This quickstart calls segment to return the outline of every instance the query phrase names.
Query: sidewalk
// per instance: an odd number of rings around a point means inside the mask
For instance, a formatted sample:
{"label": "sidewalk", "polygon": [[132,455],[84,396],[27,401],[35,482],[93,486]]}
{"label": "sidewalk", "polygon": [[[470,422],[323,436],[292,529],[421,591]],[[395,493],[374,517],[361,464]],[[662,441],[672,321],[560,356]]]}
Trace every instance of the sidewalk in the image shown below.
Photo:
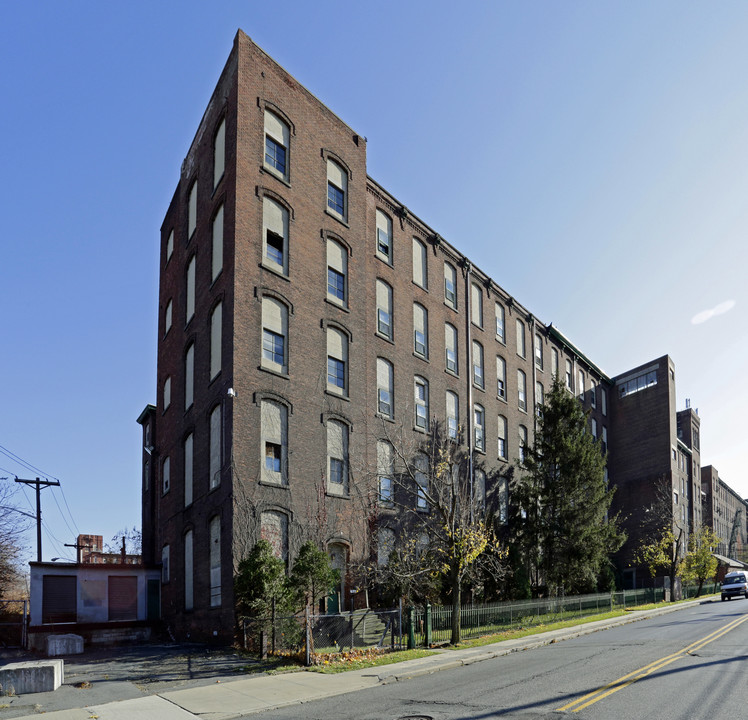
{"label": "sidewalk", "polygon": [[[671,607],[631,612],[620,618],[599,621],[479,647],[456,650],[438,650],[431,656],[389,665],[333,674],[306,672],[221,679],[212,684],[79,708],[43,713],[50,720],[92,720],[150,720],[155,717],[161,720],[188,720],[207,715],[213,720],[230,720],[269,710],[356,691],[382,684],[401,681],[557,642],[689,607],[693,603],[683,603]],[[39,718],[39,714],[21,716],[15,720]]]}

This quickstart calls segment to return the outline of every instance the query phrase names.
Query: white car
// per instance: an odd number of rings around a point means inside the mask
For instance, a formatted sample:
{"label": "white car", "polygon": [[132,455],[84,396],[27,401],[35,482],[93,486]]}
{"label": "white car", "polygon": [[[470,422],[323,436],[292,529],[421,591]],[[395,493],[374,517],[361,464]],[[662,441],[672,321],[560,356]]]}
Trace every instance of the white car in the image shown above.
{"label": "white car", "polygon": [[721,601],[728,600],[735,596],[743,595],[748,600],[748,579],[744,571],[726,573],[721,585]]}

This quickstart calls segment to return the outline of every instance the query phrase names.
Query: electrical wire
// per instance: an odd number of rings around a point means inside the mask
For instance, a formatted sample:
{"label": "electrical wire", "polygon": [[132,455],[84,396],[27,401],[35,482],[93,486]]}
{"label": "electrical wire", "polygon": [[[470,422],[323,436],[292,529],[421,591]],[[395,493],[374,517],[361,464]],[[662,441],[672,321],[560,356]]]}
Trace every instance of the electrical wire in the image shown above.
{"label": "electrical wire", "polygon": [[[61,516],[71,533],[76,537],[81,534],[66,498],[60,479],[44,471],[30,463],[14,453],[4,446],[0,445],[0,453],[17,462],[27,469],[38,473],[48,479],[56,480],[61,485],[57,486],[62,494],[63,499],[69,517],[75,530],[71,528],[56,497],[55,501]],[[6,473],[11,471],[3,470]]]}
{"label": "electrical wire", "polygon": [[45,472],[39,468],[28,462],[8,449],[1,445],[0,446],[0,451],[8,457],[16,461],[27,469],[45,476],[46,478],[50,478],[59,482],[59,478]]}
{"label": "electrical wire", "polygon": [[71,527],[66,518],[58,501],[55,493],[53,491],[52,496],[59,511],[61,516],[72,536],[75,537],[80,534],[80,532],[76,533]]}

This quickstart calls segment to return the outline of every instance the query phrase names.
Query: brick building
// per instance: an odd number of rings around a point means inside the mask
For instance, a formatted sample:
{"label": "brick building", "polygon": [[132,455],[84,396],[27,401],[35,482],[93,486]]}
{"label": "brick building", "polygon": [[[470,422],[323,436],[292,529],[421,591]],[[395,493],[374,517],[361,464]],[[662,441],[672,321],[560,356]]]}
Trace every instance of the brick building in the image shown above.
{"label": "brick building", "polygon": [[[162,613],[177,638],[231,637],[234,630],[232,578],[237,563],[260,537],[268,538],[289,566],[303,541],[314,538],[343,571],[339,596],[347,608],[358,599],[349,592],[355,580],[344,569],[371,552],[370,517],[376,504],[381,538],[394,538],[396,523],[386,501],[394,470],[384,428],[396,428],[416,438],[434,417],[451,433],[462,433],[469,450],[498,472],[508,469],[532,440],[535,410],[556,374],[589,410],[590,431],[610,453],[610,479],[622,485],[621,499],[643,506],[652,478],[667,475],[674,487],[688,477],[687,502],[696,503],[692,470],[681,471],[671,451],[693,458],[693,445],[678,439],[672,362],[666,357],[616,379],[607,376],[554,327],[543,323],[366,173],[366,142],[240,32],[181,169],[179,182],[161,229],[157,400],[137,418],[143,429],[143,552],[145,561],[162,561]],[[646,448],[657,460],[652,464],[636,462]],[[504,484],[498,494],[505,505],[509,499]],[[647,392],[635,391],[643,374]]]}
{"label": "brick building", "polygon": [[616,512],[620,512],[628,539],[617,558],[625,587],[639,587],[649,582],[649,572],[636,565],[634,553],[645,532],[654,524],[660,525],[664,515],[672,520],[674,535],[680,544],[679,553],[684,553],[687,547],[688,536],[702,521],[700,475],[699,416],[690,408],[680,411],[676,410],[675,366],[671,358],[666,355],[617,376],[611,406],[611,418],[614,431],[610,445],[609,468],[611,477],[617,488],[612,508]]}
{"label": "brick building", "polygon": [[704,521],[722,541],[716,552],[729,558],[748,563],[748,501],[742,498],[720,478],[717,469],[710,465],[701,468],[701,493],[702,491]]}

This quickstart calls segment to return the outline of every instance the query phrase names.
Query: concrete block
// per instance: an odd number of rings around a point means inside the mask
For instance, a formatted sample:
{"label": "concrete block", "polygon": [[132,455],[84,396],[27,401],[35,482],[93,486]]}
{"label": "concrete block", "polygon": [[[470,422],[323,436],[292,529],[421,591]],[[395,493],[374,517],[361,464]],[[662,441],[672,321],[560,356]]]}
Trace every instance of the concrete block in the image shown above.
{"label": "concrete block", "polygon": [[74,634],[59,634],[55,635],[49,635],[46,639],[46,653],[48,657],[53,657],[63,655],[82,654],[84,649],[84,642],[81,636]]}
{"label": "concrete block", "polygon": [[24,694],[53,691],[60,687],[64,680],[64,661],[60,659],[50,660],[32,661],[12,663],[0,667],[0,684],[4,693],[13,692],[20,695]]}

